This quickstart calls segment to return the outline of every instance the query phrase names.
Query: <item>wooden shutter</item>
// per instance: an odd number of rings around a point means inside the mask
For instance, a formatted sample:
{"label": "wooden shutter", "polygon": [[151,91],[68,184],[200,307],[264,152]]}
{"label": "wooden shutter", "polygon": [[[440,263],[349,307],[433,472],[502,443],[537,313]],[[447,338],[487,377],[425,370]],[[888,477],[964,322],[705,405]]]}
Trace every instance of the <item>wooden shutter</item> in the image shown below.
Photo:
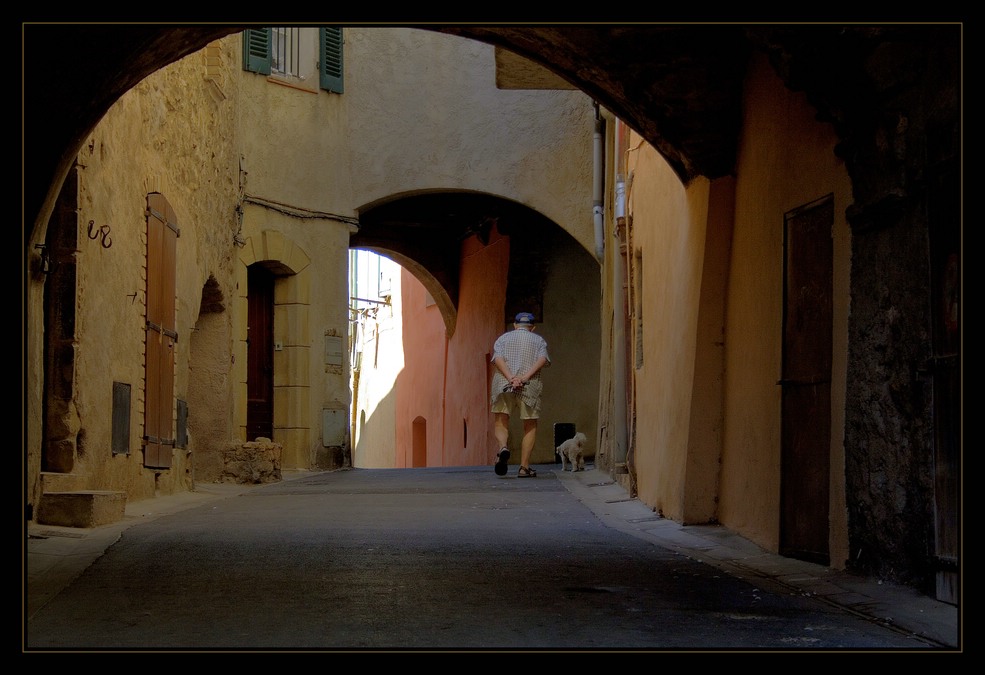
{"label": "wooden shutter", "polygon": [[319,66],[320,88],[336,93],[343,94],[343,41],[342,28],[319,27],[319,41],[320,49]]}
{"label": "wooden shutter", "polygon": [[268,28],[248,29],[243,32],[243,70],[267,75],[271,74],[271,39],[272,29]]}
{"label": "wooden shutter", "polygon": [[150,193],[147,200],[146,222],[147,230],[147,279],[146,283],[147,303],[145,335],[145,389],[144,464],[149,467],[168,468],[172,462],[172,450],[175,444],[173,429],[175,345],[177,341],[175,310],[176,276],[176,241],[179,233],[174,212],[165,198],[157,193]]}

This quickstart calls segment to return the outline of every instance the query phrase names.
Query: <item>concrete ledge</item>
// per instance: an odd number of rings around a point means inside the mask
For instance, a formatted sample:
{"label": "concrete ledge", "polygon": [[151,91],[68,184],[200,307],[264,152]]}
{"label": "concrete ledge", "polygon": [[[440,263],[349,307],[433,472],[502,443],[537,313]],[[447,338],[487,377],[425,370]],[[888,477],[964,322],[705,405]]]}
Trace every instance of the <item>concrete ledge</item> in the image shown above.
{"label": "concrete ledge", "polygon": [[43,492],[34,520],[39,524],[54,525],[67,527],[90,528],[122,521],[125,515],[126,499],[126,492],[81,490],[68,492]]}

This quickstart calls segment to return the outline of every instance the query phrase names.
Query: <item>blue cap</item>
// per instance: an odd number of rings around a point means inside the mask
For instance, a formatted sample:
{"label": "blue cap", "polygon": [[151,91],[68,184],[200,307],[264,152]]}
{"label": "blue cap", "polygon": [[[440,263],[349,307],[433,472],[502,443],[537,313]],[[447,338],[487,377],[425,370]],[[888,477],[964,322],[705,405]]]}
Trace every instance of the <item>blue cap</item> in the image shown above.
{"label": "blue cap", "polygon": [[515,323],[522,325],[533,325],[534,321],[534,314],[527,312],[519,312],[515,317]]}

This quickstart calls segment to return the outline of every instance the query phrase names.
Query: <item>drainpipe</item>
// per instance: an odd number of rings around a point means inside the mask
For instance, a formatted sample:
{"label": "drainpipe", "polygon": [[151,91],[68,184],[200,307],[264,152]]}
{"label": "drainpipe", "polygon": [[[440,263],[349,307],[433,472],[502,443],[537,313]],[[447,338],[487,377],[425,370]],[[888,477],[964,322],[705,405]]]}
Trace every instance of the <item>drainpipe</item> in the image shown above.
{"label": "drainpipe", "polygon": [[603,134],[604,122],[600,115],[599,105],[596,101],[594,105],[595,111],[595,122],[593,146],[593,214],[595,238],[595,253],[598,261],[602,263],[604,252],[604,216],[603,205],[604,179],[603,166],[604,138]]}
{"label": "drainpipe", "polygon": [[616,172],[616,197],[613,234],[616,246],[612,258],[613,319],[614,361],[613,365],[614,419],[615,432],[613,436],[614,443],[613,456],[613,473],[627,473],[627,456],[628,452],[627,433],[627,360],[626,337],[626,300],[627,296],[625,262],[625,229],[626,225],[625,210],[625,154],[623,150],[625,141],[625,125],[617,119],[614,165]]}

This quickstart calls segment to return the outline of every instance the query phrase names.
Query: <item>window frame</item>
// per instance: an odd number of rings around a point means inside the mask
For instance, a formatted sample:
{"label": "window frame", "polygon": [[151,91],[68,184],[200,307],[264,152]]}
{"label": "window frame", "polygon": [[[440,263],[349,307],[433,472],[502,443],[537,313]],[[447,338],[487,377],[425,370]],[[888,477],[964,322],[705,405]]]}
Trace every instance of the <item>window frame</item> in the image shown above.
{"label": "window frame", "polygon": [[[333,93],[342,94],[344,90],[344,36],[342,27],[318,27],[316,69],[318,73],[318,88]],[[299,67],[300,76],[273,72],[273,27],[247,29],[243,31],[243,70],[272,77],[283,78],[288,81],[303,80],[303,68]]]}

